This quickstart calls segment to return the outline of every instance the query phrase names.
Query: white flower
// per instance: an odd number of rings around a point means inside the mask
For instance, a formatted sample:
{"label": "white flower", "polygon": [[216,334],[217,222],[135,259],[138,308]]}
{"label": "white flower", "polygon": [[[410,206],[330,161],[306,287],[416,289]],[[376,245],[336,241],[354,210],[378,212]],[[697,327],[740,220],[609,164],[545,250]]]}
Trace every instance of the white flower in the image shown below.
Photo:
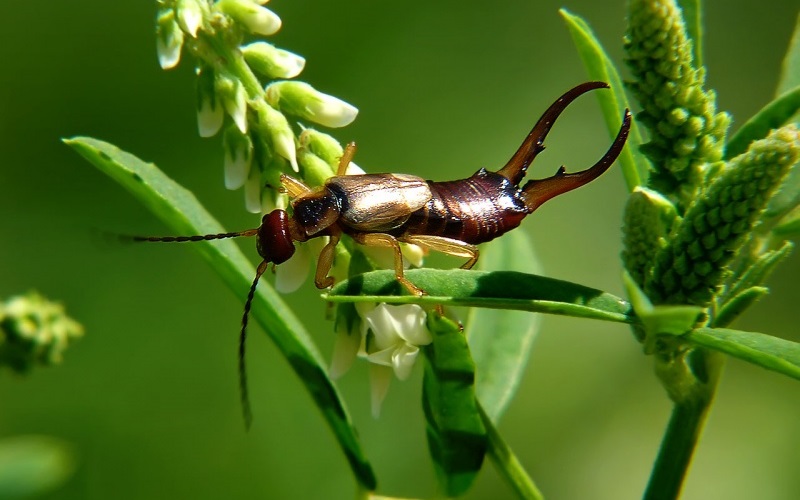
{"label": "white flower", "polygon": [[[337,317],[336,333],[337,337],[331,365],[331,376],[337,378],[349,369],[356,355],[366,359],[371,363],[370,375],[372,410],[373,416],[378,417],[382,403],[387,393],[392,373],[400,380],[407,380],[420,351],[420,347],[432,343],[432,337],[426,326],[426,313],[422,307],[415,304],[397,305],[358,303],[354,305],[361,319],[357,335],[356,326],[358,318],[348,317]],[[354,346],[357,342],[361,343],[357,353]],[[340,309],[340,314],[347,313],[347,309]]]}
{"label": "white flower", "polygon": [[365,339],[364,349],[360,354],[372,363],[392,368],[398,379],[406,380],[409,376],[415,360],[419,354],[419,345],[429,345],[432,341],[432,337],[426,326],[426,313],[421,306],[414,304],[396,305],[381,304],[363,315],[362,335]]}
{"label": "white flower", "polygon": [[227,189],[234,190],[243,186],[247,180],[251,167],[253,147],[250,137],[246,134],[242,134],[236,125],[232,125],[227,128],[223,137],[224,161],[224,175],[225,185]]}
{"label": "white flower", "polygon": [[311,264],[309,245],[303,244],[295,245],[296,251],[289,260],[276,267],[275,288],[278,292],[285,294],[291,293],[299,289],[308,277]]}
{"label": "white flower", "polygon": [[179,63],[181,55],[181,51],[184,39],[184,35],[175,19],[174,12],[171,8],[158,13],[156,34],[157,40],[157,54],[160,66],[164,69],[170,69],[174,67]]}
{"label": "white flower", "polygon": [[262,195],[263,183],[261,179],[261,173],[258,168],[250,168],[250,174],[244,184],[245,204],[246,210],[252,213],[262,213]]}
{"label": "white flower", "polygon": [[201,137],[212,137],[221,129],[224,119],[224,112],[223,107],[216,93],[215,72],[209,67],[205,66],[198,69],[197,74],[196,90],[197,94],[197,114],[198,132]]}
{"label": "white flower", "polygon": [[243,134],[247,134],[247,93],[244,89],[244,85],[238,80],[231,80],[227,78],[221,79],[217,87],[225,109],[231,117],[236,125]]}

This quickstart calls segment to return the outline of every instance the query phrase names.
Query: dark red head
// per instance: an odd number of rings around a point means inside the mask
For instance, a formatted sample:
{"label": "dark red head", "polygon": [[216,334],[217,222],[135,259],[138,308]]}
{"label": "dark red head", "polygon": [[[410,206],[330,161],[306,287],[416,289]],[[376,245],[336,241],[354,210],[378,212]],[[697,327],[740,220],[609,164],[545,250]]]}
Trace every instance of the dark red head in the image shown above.
{"label": "dark red head", "polygon": [[289,227],[289,217],[285,210],[277,209],[263,216],[261,225],[259,226],[257,234],[257,250],[260,256],[267,262],[272,262],[276,264],[280,264],[288,260],[294,254],[295,250]]}

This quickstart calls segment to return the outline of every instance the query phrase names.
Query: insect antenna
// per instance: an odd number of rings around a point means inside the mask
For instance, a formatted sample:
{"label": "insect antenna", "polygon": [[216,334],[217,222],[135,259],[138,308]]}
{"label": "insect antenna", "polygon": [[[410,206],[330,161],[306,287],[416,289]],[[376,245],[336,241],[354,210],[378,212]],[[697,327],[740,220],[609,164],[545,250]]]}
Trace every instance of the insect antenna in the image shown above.
{"label": "insect antenna", "polygon": [[138,242],[189,242],[202,241],[231,238],[246,236],[253,236],[258,233],[258,229],[249,229],[244,231],[234,232],[187,236],[123,236],[120,238]]}
{"label": "insect antenna", "polygon": [[247,299],[245,304],[239,342],[239,376],[241,405],[246,428],[249,430],[252,422],[252,412],[249,397],[249,393],[247,379],[245,350],[246,342],[246,331],[249,318],[249,314],[259,279],[266,270],[268,266],[268,261],[262,261],[258,266],[255,277],[249,291]]}
{"label": "insect antenna", "polygon": [[[241,406],[246,429],[250,428],[252,421],[252,416],[247,379],[245,358],[246,332],[251,308],[258,282],[268,266],[268,261],[264,260],[259,265],[247,297],[242,318],[239,342],[239,375]],[[192,242],[251,236],[258,236],[259,229],[255,228],[237,232],[187,236],[121,236],[121,238],[131,241],[140,242]]]}

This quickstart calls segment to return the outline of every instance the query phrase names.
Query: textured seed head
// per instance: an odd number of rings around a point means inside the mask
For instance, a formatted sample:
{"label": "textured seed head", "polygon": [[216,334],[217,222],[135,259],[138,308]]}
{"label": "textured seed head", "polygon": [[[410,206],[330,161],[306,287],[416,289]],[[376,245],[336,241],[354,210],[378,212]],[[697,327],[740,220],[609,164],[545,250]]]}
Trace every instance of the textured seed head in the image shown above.
{"label": "textured seed head", "polygon": [[629,4],[629,25],[625,46],[627,54],[627,62],[635,78],[629,85],[643,109],[637,117],[651,131],[651,141],[642,149],[656,169],[650,179],[650,186],[676,200],[680,209],[689,204],[694,193],[694,186],[705,164],[721,159],[726,131],[730,120],[727,114],[716,112],[715,95],[713,91],[704,91],[705,71],[694,67],[691,41],[688,37],[680,9],[673,0],[631,0]]}
{"label": "textured seed head", "polygon": [[630,275],[639,286],[643,285],[652,268],[655,255],[667,244],[665,240],[677,218],[677,213],[671,202],[656,192],[639,186],[630,196],[626,206],[623,225],[624,241],[624,249],[622,253],[623,262]]}
{"label": "textured seed head", "polygon": [[767,138],[754,142],[746,152],[730,161],[712,180],[688,208],[683,219],[670,235],[669,242],[657,254],[652,272],[645,282],[645,291],[655,304],[690,304],[708,306],[725,276],[727,266],[746,242],[770,199],[800,156],[800,136],[796,127],[788,126],[772,132]]}

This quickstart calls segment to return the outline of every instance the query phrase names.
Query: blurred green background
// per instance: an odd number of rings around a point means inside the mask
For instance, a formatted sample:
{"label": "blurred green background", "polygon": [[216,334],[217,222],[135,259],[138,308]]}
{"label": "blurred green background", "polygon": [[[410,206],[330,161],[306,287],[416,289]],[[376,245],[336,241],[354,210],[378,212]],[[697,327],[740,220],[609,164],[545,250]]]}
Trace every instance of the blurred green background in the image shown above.
{"label": "blurred green background", "polygon": [[[166,230],[129,195],[58,141],[62,137],[87,134],[109,141],[157,165],[187,187],[231,230],[253,227],[259,219],[243,210],[243,194],[223,189],[221,139],[200,139],[195,129],[193,66],[188,60],[169,73],[158,68],[154,45],[155,2],[77,2],[3,2],[0,36],[0,149],[4,163],[0,172],[0,298],[35,289],[66,304],[69,313],[86,326],[86,337],[67,352],[64,364],[20,377],[4,372],[0,378],[0,437],[44,433],[73,443],[79,464],[72,479],[45,498],[352,498],[354,484],[343,456],[304,389],[264,335],[254,327],[248,355],[256,425],[244,432],[237,393],[236,342],[244,294],[230,292],[187,246],[117,246],[104,243],[95,230],[158,235]],[[468,176],[481,166],[496,169],[506,161],[547,105],[586,76],[556,9],[563,6],[587,18],[615,60],[622,61],[623,1],[441,2],[275,1],[270,5],[285,22],[274,43],[308,58],[303,79],[360,107],[355,124],[333,133],[342,141],[358,141],[357,163],[369,171],[401,171],[439,180]],[[544,321],[527,374],[499,428],[548,498],[633,499],[641,495],[671,407],[639,346],[624,326],[548,316]],[[796,381],[735,361],[729,364],[686,486],[684,498],[795,498],[800,488],[800,388]],[[719,107],[733,113],[735,128],[771,98],[783,54],[797,14],[797,0],[708,2],[705,49],[709,86],[717,89]],[[612,171],[589,187],[547,204],[520,228],[533,237],[548,275],[622,294],[619,259],[621,214],[625,191],[620,173]],[[420,401],[420,373],[405,383],[394,382],[379,421],[370,416],[366,366],[358,365],[339,382],[385,495],[432,497],[437,492],[426,445]],[[595,99],[588,97],[571,106],[552,133],[531,175],[548,176],[561,164],[578,169],[594,162],[610,143]],[[800,258],[795,254],[771,281],[772,293],[735,326],[798,340],[796,305]],[[286,298],[306,322],[322,352],[330,354],[333,331],[317,291],[311,286]],[[488,463],[468,498],[513,498]],[[241,245],[256,259],[252,240]]]}

